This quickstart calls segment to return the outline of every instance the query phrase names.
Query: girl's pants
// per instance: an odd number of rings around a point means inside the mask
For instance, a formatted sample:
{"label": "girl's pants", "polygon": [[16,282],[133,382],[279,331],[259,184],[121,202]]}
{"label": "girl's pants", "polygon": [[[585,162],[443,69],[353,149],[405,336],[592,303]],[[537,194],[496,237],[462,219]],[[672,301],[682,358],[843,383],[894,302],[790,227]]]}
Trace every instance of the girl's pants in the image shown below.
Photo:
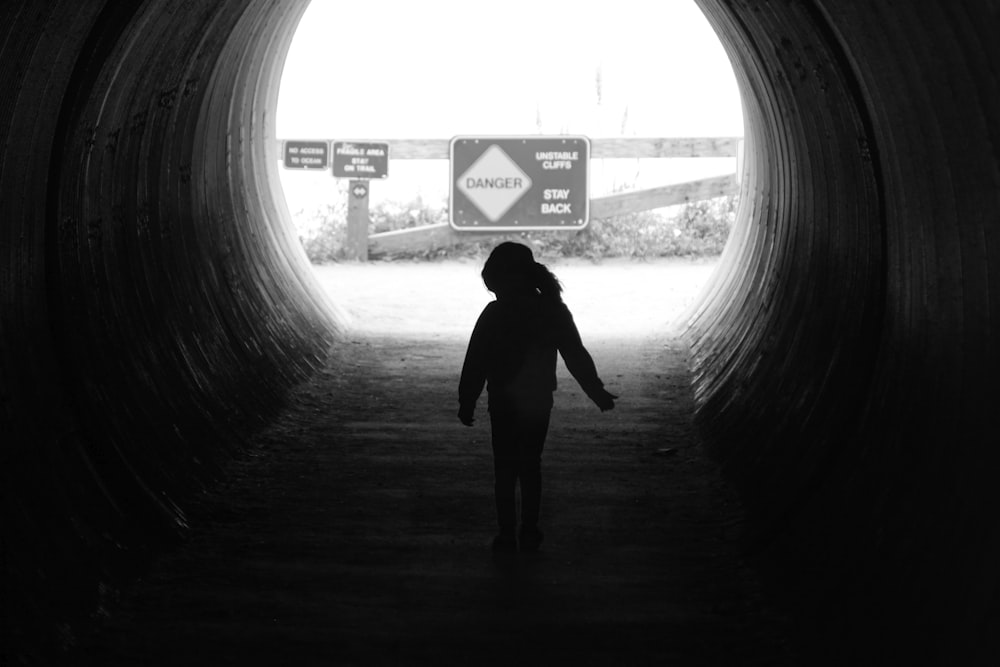
{"label": "girl's pants", "polygon": [[521,520],[522,530],[533,530],[537,528],[540,510],[541,488],[540,460],[549,424],[550,414],[548,410],[528,413],[508,410],[498,410],[492,407],[490,411],[495,475],[495,496],[498,525],[501,533],[513,535],[516,525],[515,486],[520,479],[521,497]]}

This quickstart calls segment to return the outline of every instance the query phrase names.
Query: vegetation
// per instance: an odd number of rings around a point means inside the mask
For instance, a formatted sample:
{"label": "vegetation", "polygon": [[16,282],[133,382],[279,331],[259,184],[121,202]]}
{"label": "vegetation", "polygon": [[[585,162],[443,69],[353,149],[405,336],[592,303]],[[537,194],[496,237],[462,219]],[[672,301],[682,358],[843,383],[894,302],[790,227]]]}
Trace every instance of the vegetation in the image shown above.
{"label": "vegetation", "polygon": [[[386,259],[433,259],[453,257],[481,257],[502,240],[518,240],[532,246],[539,257],[583,257],[595,260],[613,257],[647,258],[664,257],[695,257],[714,256],[721,253],[735,218],[737,196],[728,196],[660,210],[642,212],[609,218],[592,220],[585,229],[575,233],[559,232],[530,232],[502,235],[469,236],[469,240],[450,246],[397,255]],[[337,203],[309,213],[301,211],[293,217],[308,257],[314,264],[342,260],[346,229],[346,203]],[[433,207],[418,198],[409,202],[381,202],[370,209],[371,230],[376,233],[448,222],[447,207]],[[346,202],[346,196],[338,198],[340,202]]]}

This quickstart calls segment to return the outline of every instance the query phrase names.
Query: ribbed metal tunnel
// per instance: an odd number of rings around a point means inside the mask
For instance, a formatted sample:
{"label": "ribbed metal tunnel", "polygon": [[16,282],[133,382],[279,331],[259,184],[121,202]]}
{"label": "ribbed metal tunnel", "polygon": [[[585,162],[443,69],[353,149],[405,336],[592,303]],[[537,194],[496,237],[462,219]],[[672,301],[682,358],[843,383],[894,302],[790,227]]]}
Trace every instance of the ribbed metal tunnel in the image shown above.
{"label": "ribbed metal tunnel", "polygon": [[[773,563],[796,563],[786,574],[828,606],[831,633],[921,629],[916,644],[929,655],[973,657],[996,624],[1000,545],[996,389],[1000,235],[1000,44],[1000,8],[990,0],[891,2],[698,0],[732,58],[744,97],[749,155],[740,219],[715,281],[685,331],[694,355],[700,422],[716,454],[758,517],[757,547]],[[218,475],[220,466],[279,409],[286,390],[322,363],[339,330],[290,231],[275,172],[273,114],[284,54],[307,0],[148,0],[143,3],[13,0],[0,6],[0,131],[2,359],[4,622],[14,644],[53,640],[99,606],[113,583],[184,525],[183,504]]]}
{"label": "ribbed metal tunnel", "polygon": [[0,13],[4,97],[0,125],[5,148],[1,168],[3,233],[3,442],[5,627],[19,633],[51,629],[100,607],[118,577],[184,526],[183,502],[214,479],[246,438],[279,410],[285,390],[323,362],[338,329],[288,223],[275,172],[273,116],[284,55],[306,3],[283,0],[104,2],[4,2]]}
{"label": "ribbed metal tunnel", "polygon": [[921,659],[972,665],[974,645],[997,631],[998,500],[996,341],[1000,212],[998,43],[999,7],[990,2],[704,2],[700,3],[729,51],[743,92],[750,157],[739,227],[726,252],[724,268],[688,332],[696,358],[699,421],[716,448],[717,455],[759,515],[760,542],[819,606],[834,609],[827,619],[830,636],[859,636],[889,646],[910,646]]}

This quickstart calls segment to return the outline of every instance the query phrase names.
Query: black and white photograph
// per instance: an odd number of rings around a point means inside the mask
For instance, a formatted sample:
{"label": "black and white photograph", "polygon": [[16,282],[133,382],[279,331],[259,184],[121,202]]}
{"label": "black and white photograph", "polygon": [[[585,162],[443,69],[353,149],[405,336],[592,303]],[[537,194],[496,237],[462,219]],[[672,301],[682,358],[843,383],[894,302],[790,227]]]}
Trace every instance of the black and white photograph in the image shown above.
{"label": "black and white photograph", "polygon": [[978,0],[0,0],[0,667],[202,667],[237,666],[990,667],[1000,664],[1000,3]]}

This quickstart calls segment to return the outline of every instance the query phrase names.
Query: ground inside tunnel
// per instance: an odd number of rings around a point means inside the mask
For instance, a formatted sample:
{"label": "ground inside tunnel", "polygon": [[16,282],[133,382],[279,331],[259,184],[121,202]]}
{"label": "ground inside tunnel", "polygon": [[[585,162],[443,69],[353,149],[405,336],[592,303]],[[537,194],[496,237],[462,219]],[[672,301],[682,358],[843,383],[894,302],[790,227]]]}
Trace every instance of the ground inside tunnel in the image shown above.
{"label": "ground inside tunnel", "polygon": [[[663,334],[604,337],[580,327],[608,387],[622,396],[615,411],[601,414],[560,365],[559,390],[543,461],[543,548],[540,554],[495,558],[488,547],[494,532],[488,417],[481,405],[474,428],[466,429],[456,419],[456,384],[466,341],[446,332],[385,335],[356,331],[336,347],[325,370],[297,389],[290,408],[231,468],[227,481],[190,511],[192,534],[185,544],[158,560],[111,614],[100,633],[83,644],[73,660],[103,665],[256,664],[498,664],[515,658],[527,664],[783,664],[791,660],[790,621],[771,604],[755,572],[742,561],[743,509],[704,453],[691,423],[693,406],[686,351],[678,340]],[[396,295],[422,288],[411,278]]]}

